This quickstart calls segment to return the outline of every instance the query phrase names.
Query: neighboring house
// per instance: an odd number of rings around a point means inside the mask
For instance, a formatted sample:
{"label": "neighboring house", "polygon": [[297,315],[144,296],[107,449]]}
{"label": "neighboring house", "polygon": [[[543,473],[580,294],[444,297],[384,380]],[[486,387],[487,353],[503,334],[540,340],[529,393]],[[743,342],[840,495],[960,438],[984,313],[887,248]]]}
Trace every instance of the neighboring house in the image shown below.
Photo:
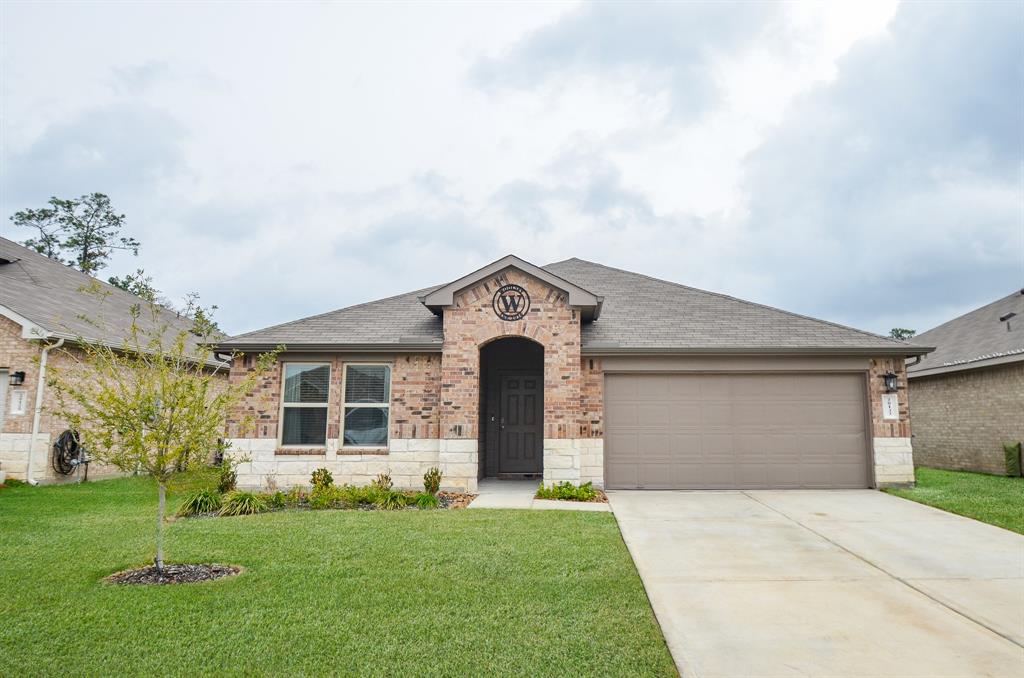
{"label": "neighboring house", "polygon": [[920,334],[914,341],[936,347],[935,351],[918,362],[911,361],[908,366],[915,417],[915,462],[920,466],[1003,474],[1006,470],[1002,443],[1024,441],[1024,289]]}
{"label": "neighboring house", "polygon": [[[284,343],[287,348],[278,367],[229,420],[229,439],[249,461],[238,468],[240,484],[259,487],[271,476],[279,485],[308,484],[311,470],[327,466],[338,482],[366,483],[379,473],[389,472],[397,486],[416,487],[427,468],[440,466],[446,487],[475,490],[479,478],[543,477],[546,482],[589,482],[609,488],[859,488],[914,482],[904,360],[929,350],[839,325],[577,259],[539,267],[510,255],[448,284],[338,310],[224,340],[220,348],[249,352],[231,365],[234,380],[253,368],[254,354]],[[241,421],[255,418],[256,430],[242,435]]]}
{"label": "neighboring house", "polygon": [[[0,237],[0,468],[8,477],[33,482],[51,482],[78,478],[77,472],[69,477],[55,471],[52,462],[52,444],[68,425],[49,413],[56,403],[55,393],[46,384],[46,369],[56,364],[65,366],[82,354],[76,342],[80,338],[119,347],[131,321],[131,307],[146,303],[137,297],[6,239]],[[191,328],[191,320],[168,309],[163,318],[174,331]],[[89,479],[114,474],[113,469],[90,464]],[[223,369],[226,378],[226,364],[210,363],[210,369]],[[144,311],[139,325],[147,326],[148,318]],[[99,294],[84,291],[98,285]]]}

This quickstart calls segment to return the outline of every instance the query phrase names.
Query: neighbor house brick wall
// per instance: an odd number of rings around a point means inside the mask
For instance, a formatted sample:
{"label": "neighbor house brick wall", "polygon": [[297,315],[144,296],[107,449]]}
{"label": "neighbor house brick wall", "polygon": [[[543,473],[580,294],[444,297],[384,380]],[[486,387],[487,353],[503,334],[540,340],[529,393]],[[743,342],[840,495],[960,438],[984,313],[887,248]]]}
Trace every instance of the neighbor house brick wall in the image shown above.
{"label": "neighbor house brick wall", "polygon": [[[581,378],[579,313],[568,306],[567,294],[515,269],[510,269],[456,294],[453,306],[444,310],[444,342],[442,368],[441,437],[452,439],[478,439],[480,348],[490,341],[504,337],[522,337],[536,341],[544,346],[544,439],[566,439],[578,436]],[[504,321],[495,314],[492,305],[493,295],[500,286],[512,283],[527,289],[531,299],[530,312],[520,321]]]}
{"label": "neighbor house brick wall", "polygon": [[[6,369],[11,372],[20,371],[26,372],[24,385],[17,387],[8,386],[6,409],[4,415],[2,433],[10,433],[27,434],[31,432],[36,387],[38,379],[38,361],[40,353],[39,343],[26,340],[21,337],[22,327],[6,317],[0,316],[0,369]],[[9,414],[12,390],[22,390],[26,392],[27,406],[24,414],[18,415]],[[11,471],[5,466],[5,470]]]}
{"label": "neighbor house brick wall", "polygon": [[914,450],[915,464],[921,466],[999,474],[1006,473],[1002,443],[1024,441],[1024,362],[916,378],[910,382],[910,394],[915,423]]}
{"label": "neighbor house brick wall", "polygon": [[[25,371],[24,385],[16,387],[8,386],[0,438],[0,467],[9,477],[24,480],[26,476],[35,407],[40,365],[41,345],[39,341],[22,339],[21,326],[5,317],[0,317],[0,368],[9,372]],[[60,405],[55,389],[48,385],[44,388],[38,435],[34,442],[32,479],[42,482],[71,482],[79,480],[78,475],[65,476],[56,472],[51,463],[52,445],[60,434],[69,427],[68,422],[54,413]],[[47,361],[47,382],[60,371],[66,379],[76,380],[76,365],[83,357],[83,351],[75,346],[67,345],[49,350]],[[116,468],[95,462],[89,465],[88,474],[90,479],[98,479],[121,474]],[[12,391],[25,392],[26,407],[23,414],[10,414]]]}

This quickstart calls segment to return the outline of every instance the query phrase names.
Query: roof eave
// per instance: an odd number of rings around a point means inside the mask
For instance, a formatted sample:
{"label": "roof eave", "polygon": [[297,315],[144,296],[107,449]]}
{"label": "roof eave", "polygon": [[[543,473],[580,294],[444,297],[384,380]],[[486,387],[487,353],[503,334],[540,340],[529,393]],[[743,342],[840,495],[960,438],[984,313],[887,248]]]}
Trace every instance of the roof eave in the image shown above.
{"label": "roof eave", "polygon": [[1020,362],[1024,362],[1024,354],[1011,354],[1013,355],[1002,356],[981,361],[968,362],[950,365],[943,365],[921,369],[912,370],[908,370],[908,379],[940,375],[959,372],[963,372],[991,367],[995,367]]}
{"label": "roof eave", "polygon": [[354,352],[363,353],[442,353],[443,345],[439,342],[374,343],[326,343],[282,342],[276,343],[254,342],[244,343],[222,343],[213,345],[214,351],[218,353],[245,352],[264,352],[273,350],[282,345],[285,352],[341,352],[350,353]]}
{"label": "roof eave", "polygon": [[5,317],[19,325],[21,328],[21,338],[26,340],[37,339],[45,339],[54,336],[55,333],[32,320],[18,313],[6,306],[0,304],[0,316]]}
{"label": "roof eave", "polygon": [[647,347],[592,346],[582,345],[581,354],[586,356],[655,355],[848,355],[879,357],[912,357],[925,354],[935,349],[928,347],[833,347],[828,346],[812,347]]}

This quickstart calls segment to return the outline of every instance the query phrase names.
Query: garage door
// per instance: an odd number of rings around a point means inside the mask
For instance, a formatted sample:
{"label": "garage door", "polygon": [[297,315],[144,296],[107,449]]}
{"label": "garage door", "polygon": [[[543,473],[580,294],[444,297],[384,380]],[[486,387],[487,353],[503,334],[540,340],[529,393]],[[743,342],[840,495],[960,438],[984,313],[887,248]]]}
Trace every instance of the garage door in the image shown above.
{"label": "garage door", "polygon": [[862,488],[870,486],[865,425],[865,388],[863,375],[852,374],[610,374],[605,377],[605,448],[606,482],[609,488],[686,489],[782,488]]}

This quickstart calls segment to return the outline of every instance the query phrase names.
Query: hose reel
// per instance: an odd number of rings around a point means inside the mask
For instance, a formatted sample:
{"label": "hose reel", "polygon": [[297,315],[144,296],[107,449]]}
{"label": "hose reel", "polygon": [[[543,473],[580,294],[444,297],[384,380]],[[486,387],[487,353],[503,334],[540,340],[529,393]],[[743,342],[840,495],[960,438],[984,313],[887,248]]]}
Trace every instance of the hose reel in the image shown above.
{"label": "hose reel", "polygon": [[80,467],[84,467],[85,480],[87,479],[88,471],[88,465],[91,460],[86,451],[85,446],[81,444],[79,433],[73,429],[68,429],[60,434],[53,446],[52,465],[56,472],[63,475],[69,475],[75,472]]}

